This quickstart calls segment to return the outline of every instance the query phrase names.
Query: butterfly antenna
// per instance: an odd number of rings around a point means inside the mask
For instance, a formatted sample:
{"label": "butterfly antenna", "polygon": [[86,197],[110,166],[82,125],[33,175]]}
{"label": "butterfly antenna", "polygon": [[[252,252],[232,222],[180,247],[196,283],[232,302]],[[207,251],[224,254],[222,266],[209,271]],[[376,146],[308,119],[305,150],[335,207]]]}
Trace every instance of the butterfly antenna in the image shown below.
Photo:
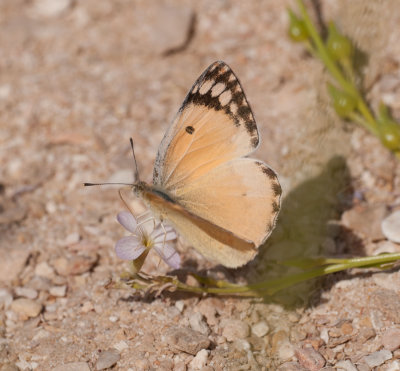
{"label": "butterfly antenna", "polygon": [[136,159],[135,155],[133,139],[131,137],[130,139],[130,143],[132,151],[134,164],[134,181],[135,183],[140,180],[139,175],[139,173]]}
{"label": "butterfly antenna", "polygon": [[119,183],[107,182],[105,183],[85,183],[82,185],[87,186],[95,186],[112,185],[118,185],[133,186],[133,184],[131,183]]}

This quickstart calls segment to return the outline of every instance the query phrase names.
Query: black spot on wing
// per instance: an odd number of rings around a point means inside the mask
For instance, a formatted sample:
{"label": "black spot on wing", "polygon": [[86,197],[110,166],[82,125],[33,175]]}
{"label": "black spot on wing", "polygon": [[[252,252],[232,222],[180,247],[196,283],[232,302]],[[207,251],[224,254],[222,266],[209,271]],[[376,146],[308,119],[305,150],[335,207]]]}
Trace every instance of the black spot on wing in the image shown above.
{"label": "black spot on wing", "polygon": [[195,130],[193,126],[186,126],[185,130],[188,134],[192,135],[193,134]]}

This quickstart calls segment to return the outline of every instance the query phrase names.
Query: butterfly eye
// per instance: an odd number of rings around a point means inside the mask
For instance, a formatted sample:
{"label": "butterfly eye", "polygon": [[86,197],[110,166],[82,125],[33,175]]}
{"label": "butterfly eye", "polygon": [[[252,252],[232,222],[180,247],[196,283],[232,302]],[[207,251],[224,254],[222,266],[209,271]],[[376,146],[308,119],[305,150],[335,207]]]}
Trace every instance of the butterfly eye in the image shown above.
{"label": "butterfly eye", "polygon": [[186,130],[187,133],[191,135],[193,134],[195,130],[193,126],[186,126],[185,130]]}

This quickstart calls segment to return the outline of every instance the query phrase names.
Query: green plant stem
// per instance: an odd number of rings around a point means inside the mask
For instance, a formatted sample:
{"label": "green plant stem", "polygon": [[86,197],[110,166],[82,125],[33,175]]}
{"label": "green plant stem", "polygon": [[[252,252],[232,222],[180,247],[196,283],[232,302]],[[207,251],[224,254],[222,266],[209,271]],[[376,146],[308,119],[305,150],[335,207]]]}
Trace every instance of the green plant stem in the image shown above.
{"label": "green plant stem", "polygon": [[371,127],[366,120],[364,116],[359,116],[361,115],[355,112],[352,112],[348,114],[348,118],[364,127],[366,129],[370,131],[375,135],[378,136],[379,134],[376,128],[371,128]]}
{"label": "green plant stem", "polygon": [[371,131],[374,135],[378,135],[378,126],[373,115],[364,101],[357,88],[344,77],[341,71],[334,61],[331,58],[321,38],[309,16],[302,0],[297,0],[298,5],[305,25],[321,59],[331,74],[337,81],[341,85],[342,89],[357,99],[357,107],[360,112],[365,118],[368,123],[367,129]]}
{"label": "green plant stem", "polygon": [[297,0],[300,11],[305,25],[316,47],[318,54],[332,75],[340,84],[345,91],[354,96],[354,93],[358,94],[358,91],[354,89],[354,86],[347,81],[342,74],[340,70],[335,63],[330,57],[328,52],[320,36],[314,26],[308,14],[304,4],[302,0]]}
{"label": "green plant stem", "polygon": [[156,277],[153,281],[150,279],[142,279],[134,280],[130,283],[133,288],[140,289],[146,289],[150,288],[156,284],[157,280],[164,284],[170,284],[175,290],[201,294],[234,295],[256,297],[260,297],[273,294],[281,290],[302,282],[318,277],[337,272],[353,268],[363,268],[380,267],[386,264],[395,262],[400,260],[400,253],[395,253],[391,254],[383,254],[376,256],[348,259],[335,259],[331,258],[325,259],[315,259],[315,262],[321,266],[302,272],[293,274],[286,276],[257,283],[243,286],[222,281],[218,281],[211,279],[193,275],[198,281],[206,285],[212,284],[218,287],[205,286],[201,287],[188,285],[183,283],[177,279],[172,277]]}

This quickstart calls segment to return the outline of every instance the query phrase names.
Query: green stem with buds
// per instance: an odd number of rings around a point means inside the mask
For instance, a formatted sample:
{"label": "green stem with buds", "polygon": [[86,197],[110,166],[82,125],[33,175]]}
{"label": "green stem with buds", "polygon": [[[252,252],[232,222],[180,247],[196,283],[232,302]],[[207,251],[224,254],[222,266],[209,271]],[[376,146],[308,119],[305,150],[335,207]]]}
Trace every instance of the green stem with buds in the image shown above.
{"label": "green stem with buds", "polygon": [[130,275],[125,283],[134,289],[160,291],[164,290],[188,292],[196,294],[208,294],[238,296],[261,297],[272,295],[279,291],[305,281],[319,277],[353,268],[377,268],[384,269],[392,267],[394,263],[400,259],[400,253],[392,253],[390,254],[382,254],[377,256],[347,259],[324,258],[299,260],[297,264],[294,260],[288,263],[282,262],[284,265],[310,265],[315,267],[301,272],[278,278],[247,285],[240,285],[191,274],[202,286],[194,286],[186,284],[171,276],[147,276],[142,274]]}
{"label": "green stem with buds", "polygon": [[[325,66],[340,88],[344,92],[356,100],[355,109],[344,117],[362,124],[368,130],[373,134],[381,139],[383,145],[395,153],[400,159],[400,125],[391,118],[391,127],[382,125],[382,118],[373,114],[358,88],[356,81],[352,63],[352,46],[350,40],[344,36],[340,34],[333,23],[329,23],[329,32],[328,43],[324,42],[317,30],[310,17],[302,0],[297,0],[297,4],[300,12],[300,19],[293,11],[289,9],[289,16],[291,21],[291,25],[302,25],[303,34],[303,39],[294,41],[304,42],[309,51],[311,48],[311,53],[321,59]],[[333,44],[337,49],[332,48]]]}

